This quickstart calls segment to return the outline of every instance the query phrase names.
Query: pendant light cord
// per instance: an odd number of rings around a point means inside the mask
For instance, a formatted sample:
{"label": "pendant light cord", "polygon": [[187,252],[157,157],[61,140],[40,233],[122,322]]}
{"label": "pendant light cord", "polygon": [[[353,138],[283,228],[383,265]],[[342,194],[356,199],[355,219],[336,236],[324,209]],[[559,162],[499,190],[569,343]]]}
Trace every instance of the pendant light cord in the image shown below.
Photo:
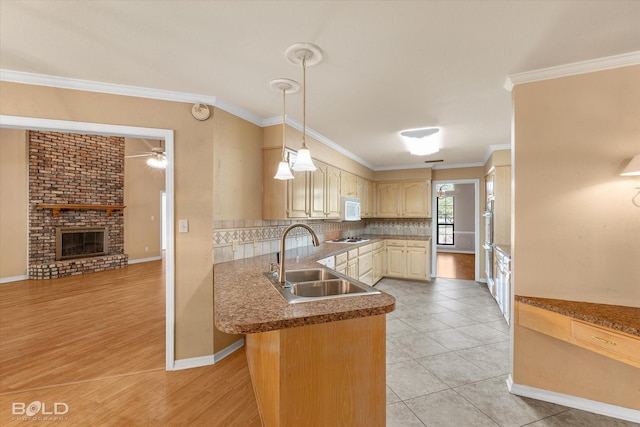
{"label": "pendant light cord", "polygon": [[306,53],[302,60],[303,72],[303,126],[302,145],[302,149],[306,148],[306,143],[305,139],[306,133],[306,58]]}
{"label": "pendant light cord", "polygon": [[282,161],[287,161],[285,153],[286,152],[285,145],[285,136],[286,128],[285,124],[286,120],[286,90],[283,86],[282,92],[283,96],[283,112],[282,133]]}

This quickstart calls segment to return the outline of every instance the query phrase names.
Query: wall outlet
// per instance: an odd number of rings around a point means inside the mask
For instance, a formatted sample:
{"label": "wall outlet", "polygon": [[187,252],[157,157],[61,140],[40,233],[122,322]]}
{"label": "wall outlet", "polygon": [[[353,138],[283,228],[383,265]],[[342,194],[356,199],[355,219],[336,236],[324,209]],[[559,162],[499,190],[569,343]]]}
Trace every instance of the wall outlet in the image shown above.
{"label": "wall outlet", "polygon": [[179,232],[182,233],[187,233],[189,230],[188,220],[184,219],[180,220],[179,221]]}
{"label": "wall outlet", "polygon": [[258,244],[258,242],[257,238],[254,238],[253,241],[253,245],[254,249]]}
{"label": "wall outlet", "polygon": [[148,252],[149,250],[149,246],[145,246],[144,249],[145,252]]}
{"label": "wall outlet", "polygon": [[238,240],[237,239],[233,239],[235,240],[232,240],[232,251],[237,251],[238,244]]}

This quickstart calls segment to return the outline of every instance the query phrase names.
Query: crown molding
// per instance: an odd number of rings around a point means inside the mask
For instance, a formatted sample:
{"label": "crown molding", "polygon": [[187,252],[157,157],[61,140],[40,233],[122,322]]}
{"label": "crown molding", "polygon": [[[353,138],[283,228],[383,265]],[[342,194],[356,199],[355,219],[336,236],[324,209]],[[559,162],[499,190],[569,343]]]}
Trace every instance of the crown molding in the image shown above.
{"label": "crown molding", "polygon": [[510,144],[499,144],[495,145],[490,145],[486,152],[480,165],[482,166],[486,165],[487,162],[494,151],[506,150],[510,150],[512,148]]}
{"label": "crown molding", "polygon": [[624,54],[595,59],[535,70],[519,73],[509,75],[506,80],[503,86],[507,91],[511,91],[515,85],[569,76],[582,74],[627,66],[640,64],[640,51],[625,53]]}

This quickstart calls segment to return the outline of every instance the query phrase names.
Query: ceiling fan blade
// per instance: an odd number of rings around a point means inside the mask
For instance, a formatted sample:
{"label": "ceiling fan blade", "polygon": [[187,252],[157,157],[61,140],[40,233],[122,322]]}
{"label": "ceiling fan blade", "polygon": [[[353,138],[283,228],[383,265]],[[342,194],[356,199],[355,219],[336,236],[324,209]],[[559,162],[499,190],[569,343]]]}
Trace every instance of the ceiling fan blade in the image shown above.
{"label": "ceiling fan blade", "polygon": [[143,157],[147,157],[153,155],[153,153],[144,153],[146,154],[133,155],[125,156],[125,158],[130,158]]}

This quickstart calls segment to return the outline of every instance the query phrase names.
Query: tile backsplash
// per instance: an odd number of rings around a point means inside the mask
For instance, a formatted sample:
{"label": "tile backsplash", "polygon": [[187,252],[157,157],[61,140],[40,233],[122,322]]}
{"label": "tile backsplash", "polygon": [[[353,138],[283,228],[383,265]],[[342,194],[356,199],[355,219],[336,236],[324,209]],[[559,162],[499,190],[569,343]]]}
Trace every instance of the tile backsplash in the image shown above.
{"label": "tile backsplash", "polygon": [[[431,236],[431,220],[419,219],[398,219],[388,220],[384,219],[366,220],[351,222],[325,222],[321,220],[269,220],[256,219],[252,220],[215,220],[213,234],[214,264],[279,252],[280,237],[286,228],[293,223],[305,223],[313,229],[321,242],[341,237],[368,234],[376,235],[415,236]],[[287,239],[287,249],[312,245],[310,233],[301,228],[297,228],[290,232]]]}

